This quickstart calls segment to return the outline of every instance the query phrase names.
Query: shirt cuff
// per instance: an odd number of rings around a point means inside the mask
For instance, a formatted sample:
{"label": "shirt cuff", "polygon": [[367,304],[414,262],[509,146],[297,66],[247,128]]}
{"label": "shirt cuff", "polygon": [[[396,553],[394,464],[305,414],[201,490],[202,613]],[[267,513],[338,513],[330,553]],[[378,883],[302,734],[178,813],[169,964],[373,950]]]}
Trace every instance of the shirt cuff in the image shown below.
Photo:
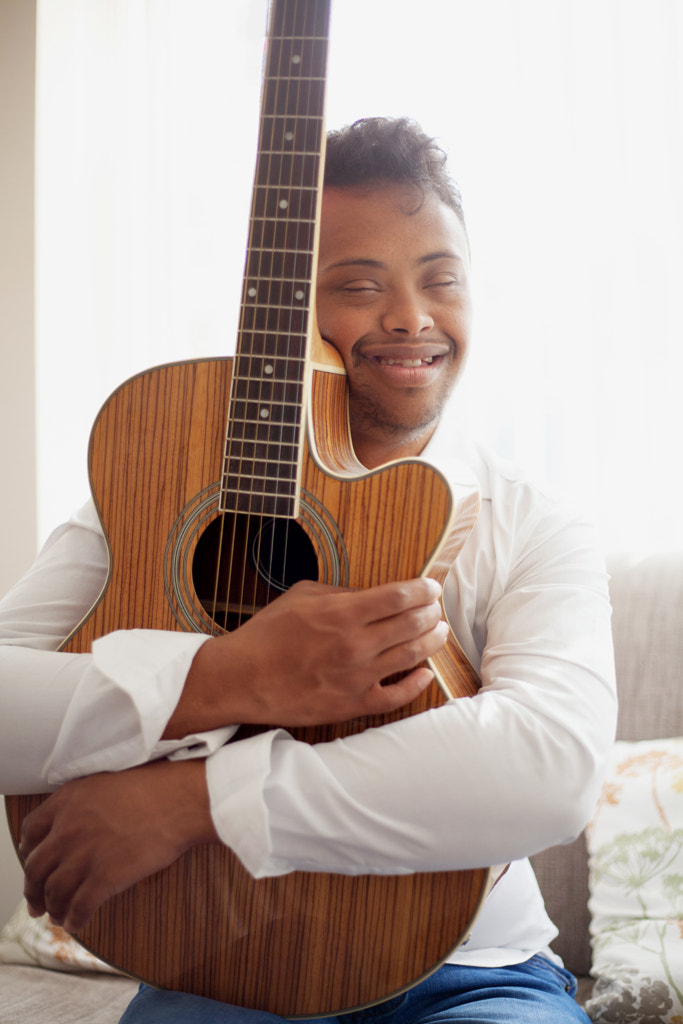
{"label": "shirt cuff", "polygon": [[185,757],[204,756],[225,743],[235,731],[235,727],[189,736],[175,741],[163,741],[161,736],[180,697],[187,673],[198,648],[209,638],[203,634],[148,630],[115,631],[94,642],[90,663],[79,683],[66,714],[54,748],[45,765],[45,775],[50,784],[59,785],[74,778],[100,771],[118,771],[163,756]]}
{"label": "shirt cuff", "polygon": [[274,739],[289,735],[283,730],[272,730],[230,744],[220,749],[207,760],[206,771],[213,822],[219,837],[238,857],[249,872],[256,878],[285,874],[293,869],[282,861],[274,864],[268,824],[268,810],[263,796],[265,781],[271,769],[272,747]]}

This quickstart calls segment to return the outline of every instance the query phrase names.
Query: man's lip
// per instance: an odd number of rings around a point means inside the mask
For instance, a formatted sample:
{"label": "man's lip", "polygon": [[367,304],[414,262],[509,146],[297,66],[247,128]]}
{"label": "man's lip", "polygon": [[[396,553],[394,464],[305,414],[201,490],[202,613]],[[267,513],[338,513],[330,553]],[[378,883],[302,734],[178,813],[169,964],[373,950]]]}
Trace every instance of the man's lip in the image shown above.
{"label": "man's lip", "polygon": [[[361,349],[360,354],[365,358],[379,364],[398,364],[408,362],[418,362],[424,365],[429,365],[447,355],[450,350],[447,345],[421,347],[407,347],[391,346]],[[424,363],[425,359],[429,362]]]}

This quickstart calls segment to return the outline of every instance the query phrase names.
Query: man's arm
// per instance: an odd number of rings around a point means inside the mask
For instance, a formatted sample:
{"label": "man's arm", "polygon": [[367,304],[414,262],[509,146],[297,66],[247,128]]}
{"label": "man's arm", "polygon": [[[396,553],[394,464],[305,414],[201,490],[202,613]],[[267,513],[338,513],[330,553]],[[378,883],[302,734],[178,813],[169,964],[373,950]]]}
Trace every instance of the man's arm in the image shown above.
{"label": "man's arm", "polygon": [[[442,645],[445,633],[434,584],[422,579],[353,594],[311,583],[294,588],[235,634],[213,640],[198,634],[135,629],[112,634],[95,643],[93,654],[71,655],[55,650],[92,607],[106,580],[107,553],[94,509],[89,503],[73,521],[56,531],[26,577],[0,603],[0,791],[7,793],[46,791],[73,778],[102,771],[118,771],[159,757],[180,755],[189,748],[194,756],[205,756],[225,743],[240,722],[282,722],[286,724],[334,721],[374,711],[387,711],[411,700],[432,678],[428,669],[409,670]],[[396,670],[410,671],[406,679],[393,688],[380,687],[379,678]],[[29,728],[32,743],[23,742]]]}

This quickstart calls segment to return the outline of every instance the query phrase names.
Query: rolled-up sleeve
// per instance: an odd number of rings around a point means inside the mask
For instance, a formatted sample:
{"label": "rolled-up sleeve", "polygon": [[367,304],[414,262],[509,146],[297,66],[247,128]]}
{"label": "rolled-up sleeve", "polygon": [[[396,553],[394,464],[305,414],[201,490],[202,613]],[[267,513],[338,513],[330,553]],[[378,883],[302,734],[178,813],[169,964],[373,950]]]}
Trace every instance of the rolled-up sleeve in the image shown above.
{"label": "rolled-up sleeve", "polygon": [[205,756],[225,743],[234,732],[234,726],[169,742],[160,739],[178,700],[194,654],[207,637],[196,634],[138,630],[116,632],[95,642],[92,654],[69,654],[57,650],[95,604],[107,579],[108,555],[95,510],[90,502],[69,521],[51,535],[30,571],[17,583],[0,604],[0,743],[4,755],[0,761],[0,785],[4,793],[43,792],[77,776],[105,770],[119,770],[162,756]]}

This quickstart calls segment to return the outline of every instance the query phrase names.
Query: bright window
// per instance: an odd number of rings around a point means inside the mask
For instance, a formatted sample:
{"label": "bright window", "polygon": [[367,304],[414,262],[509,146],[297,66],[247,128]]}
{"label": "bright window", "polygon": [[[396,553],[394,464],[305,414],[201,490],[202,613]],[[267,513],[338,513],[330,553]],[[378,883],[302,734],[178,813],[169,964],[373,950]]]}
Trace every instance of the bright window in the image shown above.
{"label": "bright window", "polygon": [[[607,549],[680,545],[683,541],[679,483],[683,325],[683,9],[677,0],[428,0],[411,7],[388,0],[335,0],[329,73],[328,127],[373,114],[412,115],[449,150],[452,170],[462,186],[473,251],[476,311],[474,352],[452,408],[484,438],[594,511]],[[250,0],[39,0],[37,162],[38,267],[39,459],[41,537],[86,497],[86,440],[95,412],[114,387],[132,373],[161,362],[233,351],[256,134],[265,3]]]}

